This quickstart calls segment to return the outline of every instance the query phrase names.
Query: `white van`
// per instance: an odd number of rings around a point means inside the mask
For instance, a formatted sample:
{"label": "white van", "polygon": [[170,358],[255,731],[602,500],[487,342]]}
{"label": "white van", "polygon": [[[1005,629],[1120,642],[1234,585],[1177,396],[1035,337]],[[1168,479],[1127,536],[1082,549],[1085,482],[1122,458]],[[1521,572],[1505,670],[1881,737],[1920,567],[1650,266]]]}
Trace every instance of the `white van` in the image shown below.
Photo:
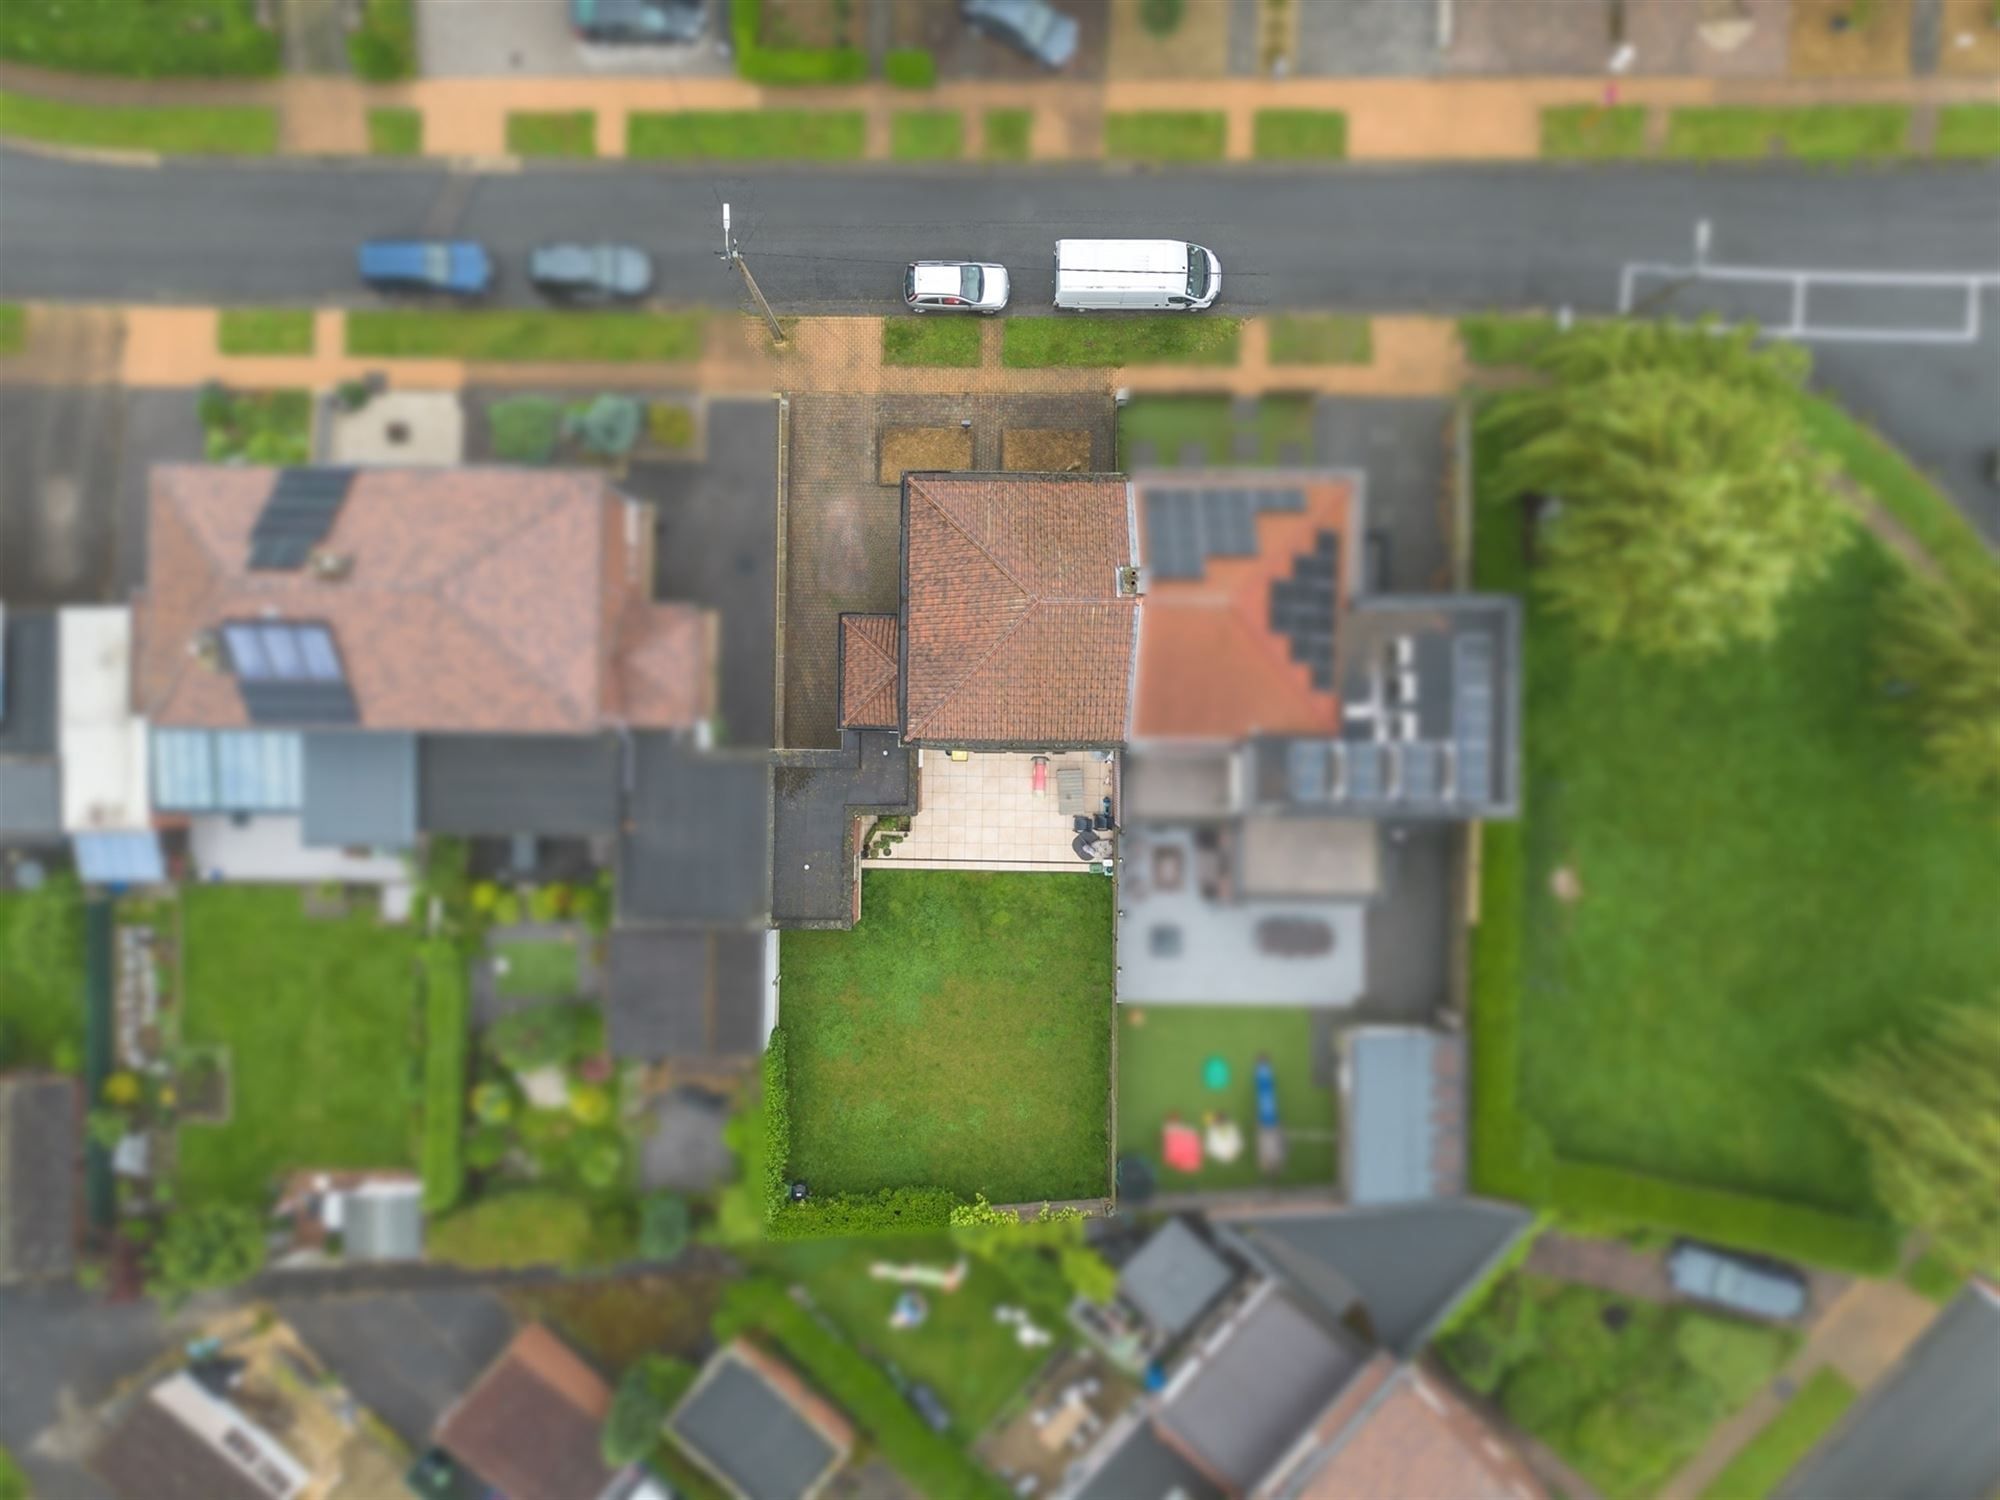
{"label": "white van", "polygon": [[1179,240],[1087,240],[1063,239],[1056,244],[1054,306],[1060,310],[1133,310],[1156,309],[1197,310],[1209,308],[1219,295],[1221,280],[1220,260],[1208,249]]}

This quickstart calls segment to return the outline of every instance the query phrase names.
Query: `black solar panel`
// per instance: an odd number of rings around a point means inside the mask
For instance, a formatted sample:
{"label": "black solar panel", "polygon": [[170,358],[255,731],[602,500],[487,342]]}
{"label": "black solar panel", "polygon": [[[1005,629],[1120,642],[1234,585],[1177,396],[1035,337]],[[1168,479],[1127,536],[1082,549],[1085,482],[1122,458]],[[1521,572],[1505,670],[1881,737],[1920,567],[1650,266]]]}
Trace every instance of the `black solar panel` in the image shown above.
{"label": "black solar panel", "polygon": [[352,724],[358,722],[358,710],[351,691],[345,682],[256,682],[239,680],[238,684],[248,717],[255,724],[298,726]]}
{"label": "black solar panel", "polygon": [[314,549],[326,536],[354,478],[354,471],[346,468],[289,468],[280,471],[252,532],[249,567],[254,570],[288,570],[302,567]]}
{"label": "black solar panel", "polygon": [[1300,487],[1265,487],[1240,483],[1226,486],[1200,487],[1182,485],[1146,487],[1148,566],[1160,578],[1200,578],[1210,556],[1254,556],[1257,550],[1256,516],[1265,511],[1302,511],[1306,494]]}

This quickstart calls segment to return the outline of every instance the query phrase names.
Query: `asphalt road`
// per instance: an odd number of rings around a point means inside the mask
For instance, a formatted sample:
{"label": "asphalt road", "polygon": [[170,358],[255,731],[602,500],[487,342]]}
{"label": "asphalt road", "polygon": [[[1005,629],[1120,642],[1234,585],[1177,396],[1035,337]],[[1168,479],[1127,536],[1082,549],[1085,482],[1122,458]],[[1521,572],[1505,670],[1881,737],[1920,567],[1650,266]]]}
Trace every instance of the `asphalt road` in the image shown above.
{"label": "asphalt road", "polygon": [[[466,176],[433,166],[176,164],[141,171],[0,151],[0,297],[231,302],[366,302],[353,273],[353,246],[372,235],[455,234],[484,240],[499,256],[502,300],[526,300],[520,269],[530,247],[553,237],[607,237],[643,244],[655,255],[662,299],[735,306],[742,289],[717,258],[720,200],[733,201],[740,239],[766,293],[782,313],[894,311],[904,263],[914,257],[998,259],[1014,274],[1017,311],[1047,307],[1052,243],[1058,236],[1157,235],[1189,238],[1213,247],[1224,265],[1223,310],[1310,308],[1439,313],[1569,305],[1581,312],[1613,311],[1625,262],[1687,258],[1697,220],[1712,222],[1714,258],[1755,265],[1884,271],[2000,271],[2000,171],[1990,167],[1833,171],[1778,165],[1743,168],[1502,166],[1281,171],[1250,168],[1113,173],[1098,170],[836,168],[716,172],[613,164]],[[1992,536],[2000,537],[2000,494],[1979,477],[1980,455],[2000,441],[2000,294],[1987,291],[1985,341],[1959,346],[1823,345],[1815,349],[1824,380],[1940,476]]]}

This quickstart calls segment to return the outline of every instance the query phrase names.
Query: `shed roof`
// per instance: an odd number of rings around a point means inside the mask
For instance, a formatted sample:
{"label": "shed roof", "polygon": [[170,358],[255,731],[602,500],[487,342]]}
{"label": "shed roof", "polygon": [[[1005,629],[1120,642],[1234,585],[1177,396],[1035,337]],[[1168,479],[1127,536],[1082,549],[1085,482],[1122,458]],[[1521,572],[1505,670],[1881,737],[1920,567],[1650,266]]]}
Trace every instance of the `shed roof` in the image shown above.
{"label": "shed roof", "polygon": [[1237,1278],[1233,1268],[1180,1217],[1168,1219],[1119,1270],[1118,1293],[1170,1339],[1185,1334]]}
{"label": "shed roof", "polygon": [[80,1202],[79,1177],[81,1145],[78,1094],[73,1080],[53,1075],[15,1074],[0,1076],[0,1282],[21,1278],[65,1275],[72,1267]]}
{"label": "shed roof", "polygon": [[366,847],[401,849],[414,845],[417,829],[418,737],[396,732],[348,732],[328,731],[303,736],[302,841],[312,847]]}
{"label": "shed roof", "polygon": [[542,1324],[532,1324],[524,1328],[438,1425],[437,1443],[488,1484],[515,1500],[594,1500],[609,1484],[613,1476],[602,1460],[598,1433],[611,1405],[611,1391],[601,1378]]}
{"label": "shed roof", "polygon": [[747,1500],[797,1500],[815,1493],[846,1458],[854,1439],[846,1421],[827,1404],[811,1394],[787,1367],[739,1339],[719,1351],[667,1422],[680,1443]]}
{"label": "shed roof", "polygon": [[[186,1388],[164,1381],[133,1402],[87,1460],[87,1467],[125,1500],[272,1500],[271,1494],[245,1469],[182,1420],[160,1397],[170,1387],[179,1392]],[[192,1384],[185,1372],[173,1379]]]}
{"label": "shed roof", "polygon": [[0,840],[59,841],[62,835],[61,779],[59,763],[53,759],[16,760],[0,759]]}
{"label": "shed roof", "polygon": [[0,756],[38,757],[54,754],[57,742],[57,621],[53,613],[0,610]]}
{"label": "shed roof", "polygon": [[418,1259],[423,1251],[423,1217],[420,1190],[415,1183],[401,1184],[369,1184],[343,1195],[341,1216],[342,1252],[347,1259],[373,1261]]}
{"label": "shed roof", "polygon": [[889,614],[844,614],[840,615],[840,686],[839,720],[841,728],[892,728],[896,727],[900,662],[898,618]]}
{"label": "shed roof", "polygon": [[499,735],[423,735],[418,740],[418,826],[425,832],[472,836],[516,835],[577,836],[614,832],[619,827],[621,758],[619,742],[613,736]]}
{"label": "shed roof", "polygon": [[1347,1040],[1351,1073],[1344,1137],[1349,1201],[1366,1206],[1411,1202],[1455,1194],[1462,1189],[1464,1176],[1463,1039],[1421,1028],[1367,1027],[1350,1032]]}
{"label": "shed roof", "polygon": [[1087,475],[911,474],[904,477],[903,736],[909,743],[1042,746],[1119,744],[1126,738],[1139,601],[1120,593],[1119,570],[1135,562],[1129,496],[1123,478]]}

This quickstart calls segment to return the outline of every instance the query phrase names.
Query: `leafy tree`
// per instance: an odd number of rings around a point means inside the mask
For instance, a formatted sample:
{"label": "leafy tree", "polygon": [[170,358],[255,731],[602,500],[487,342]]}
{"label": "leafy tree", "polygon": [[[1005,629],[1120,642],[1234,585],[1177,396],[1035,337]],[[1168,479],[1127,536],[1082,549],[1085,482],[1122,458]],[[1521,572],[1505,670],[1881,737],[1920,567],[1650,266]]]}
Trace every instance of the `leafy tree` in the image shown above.
{"label": "leafy tree", "polygon": [[1821,1082],[1867,1150],[1874,1187],[1883,1204],[1905,1225],[1930,1231],[1936,1250],[1958,1263],[1977,1266],[2000,1263],[2000,999],[1992,1003],[1940,1008],[1929,1029],[1914,1035],[1891,1035],[1867,1048],[1845,1069],[1822,1076]]}
{"label": "leafy tree", "polygon": [[674,1193],[660,1192],[649,1195],[641,1204],[639,1246],[643,1258],[652,1261],[670,1261],[680,1254],[688,1242],[690,1216],[686,1201]]}
{"label": "leafy tree", "polygon": [[1796,347],[1757,348],[1752,330],[1722,333],[1709,326],[1616,322],[1590,325],[1539,346],[1533,362],[1546,381],[1496,399],[1482,418],[1482,434],[1500,449],[1496,492],[1509,500],[1534,493],[1560,502],[1538,542],[1538,587],[1587,637],[1662,655],[1697,657],[1776,634],[1782,602],[1794,587],[1823,573],[1845,539],[1830,461],[1810,446],[1795,403],[1809,364]]}
{"label": "leafy tree", "polygon": [[1948,787],[1977,796],[2000,796],[2000,575],[1984,574],[1950,586],[1909,575],[1890,596],[1881,647],[1882,664],[1887,674],[1907,691],[1898,706],[1916,729],[1935,776]]}
{"label": "leafy tree", "polygon": [[648,1355],[626,1370],[617,1387],[601,1433],[602,1455],[609,1466],[618,1467],[650,1455],[659,1440],[661,1427],[675,1403],[695,1381],[699,1371],[684,1361],[661,1355]]}
{"label": "leafy tree", "polygon": [[251,1277],[265,1264],[267,1238],[260,1216],[251,1210],[224,1204],[180,1210],[168,1218],[151,1251],[147,1289],[169,1307],[176,1306],[195,1290],[231,1286]]}

